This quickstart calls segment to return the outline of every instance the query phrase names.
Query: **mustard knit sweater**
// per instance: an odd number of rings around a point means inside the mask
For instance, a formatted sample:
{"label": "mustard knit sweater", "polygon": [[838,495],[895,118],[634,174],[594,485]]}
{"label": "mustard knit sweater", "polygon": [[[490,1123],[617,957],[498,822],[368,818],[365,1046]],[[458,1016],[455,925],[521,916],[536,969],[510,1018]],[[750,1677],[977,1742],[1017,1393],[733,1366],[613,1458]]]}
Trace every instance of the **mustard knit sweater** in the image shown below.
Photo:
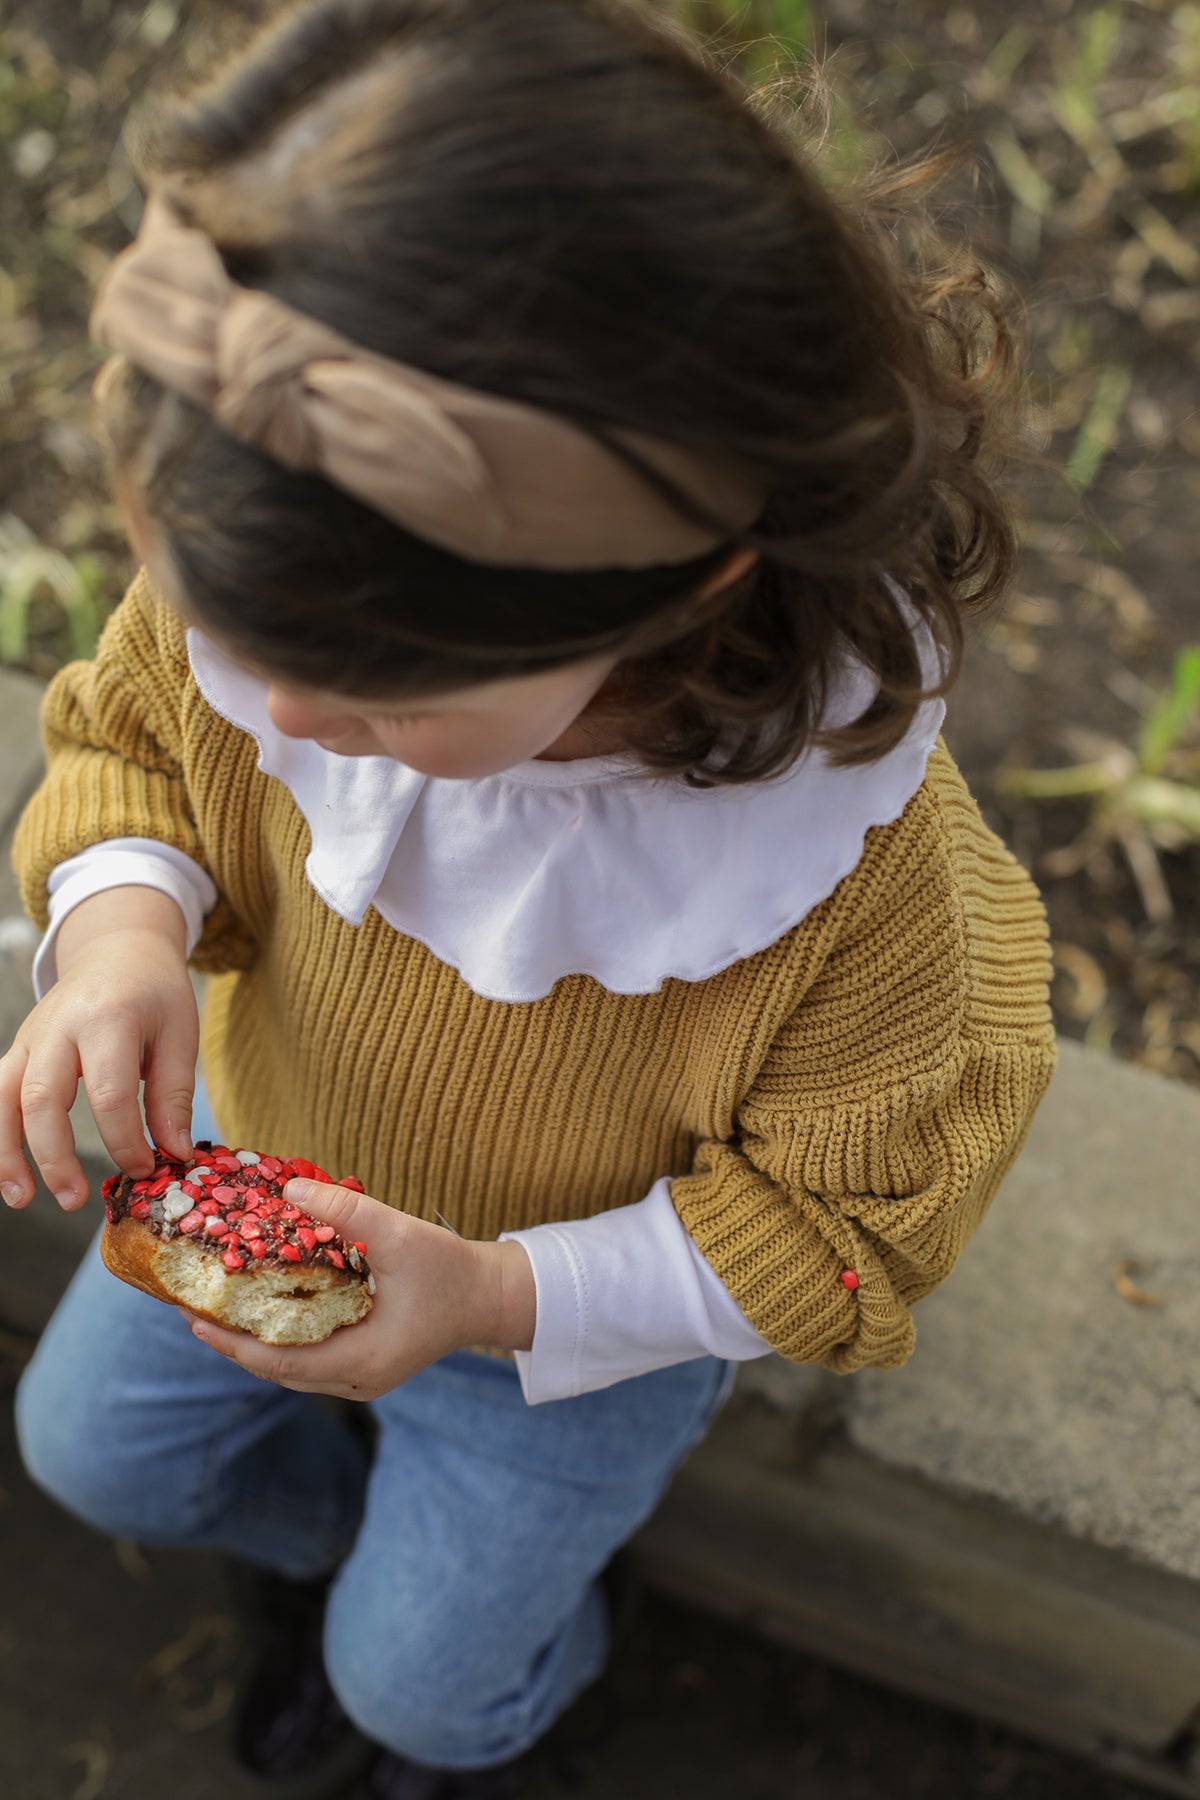
{"label": "mustard knit sweater", "polygon": [[145,835],[175,846],[206,868],[221,894],[192,960],[211,974],[202,1045],[214,1106],[233,1143],[307,1156],[335,1172],[355,1172],[371,1194],[430,1220],[439,1212],[470,1237],[592,1214],[639,1200],[666,1174],[681,1221],[751,1321],[783,1356],[844,1371],[901,1364],[914,1346],[911,1307],[947,1275],[1021,1144],[1054,1067],[1046,922],[1032,882],[984,824],[944,746],[898,821],[869,831],[860,861],[828,898],[774,944],[700,982],[668,979],[655,994],[615,995],[582,974],[561,979],[546,998],[519,1004],[482,999],[420,943],[391,929],[372,908],[356,929],[326,907],[304,877],[309,830],[286,787],[257,770],[257,744],[208,708],[191,676],[181,624],[140,576],[108,624],[96,660],[67,666],[50,685],[42,713],[49,772],[21,819],[14,853],[28,911],[45,928],[48,877],[55,865],[104,838]]}

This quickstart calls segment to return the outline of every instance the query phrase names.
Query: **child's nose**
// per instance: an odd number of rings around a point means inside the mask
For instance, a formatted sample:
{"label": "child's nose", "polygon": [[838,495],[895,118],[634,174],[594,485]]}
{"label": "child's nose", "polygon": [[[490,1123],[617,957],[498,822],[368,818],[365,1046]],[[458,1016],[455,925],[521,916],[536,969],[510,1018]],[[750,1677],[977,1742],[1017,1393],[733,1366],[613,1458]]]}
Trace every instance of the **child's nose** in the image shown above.
{"label": "child's nose", "polygon": [[299,738],[343,736],[352,726],[353,721],[323,705],[312,695],[273,681],[268,687],[267,708],[269,719],[282,734]]}

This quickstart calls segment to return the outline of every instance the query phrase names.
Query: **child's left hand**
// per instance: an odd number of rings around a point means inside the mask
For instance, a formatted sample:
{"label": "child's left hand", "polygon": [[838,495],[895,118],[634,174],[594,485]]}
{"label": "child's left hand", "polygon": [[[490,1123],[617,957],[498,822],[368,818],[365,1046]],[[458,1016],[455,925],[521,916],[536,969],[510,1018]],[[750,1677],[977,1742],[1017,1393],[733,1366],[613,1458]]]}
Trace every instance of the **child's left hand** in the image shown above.
{"label": "child's left hand", "polygon": [[198,1320],[181,1307],[196,1336],[250,1373],[293,1390],[367,1401],[379,1397],[452,1350],[482,1343],[502,1348],[530,1348],[537,1304],[531,1263],[520,1244],[469,1240],[346,1188],[293,1179],[284,1197],[337,1229],[348,1241],[363,1240],[378,1287],[370,1314],[358,1324],[341,1328],[319,1344],[285,1347],[266,1345],[251,1335]]}

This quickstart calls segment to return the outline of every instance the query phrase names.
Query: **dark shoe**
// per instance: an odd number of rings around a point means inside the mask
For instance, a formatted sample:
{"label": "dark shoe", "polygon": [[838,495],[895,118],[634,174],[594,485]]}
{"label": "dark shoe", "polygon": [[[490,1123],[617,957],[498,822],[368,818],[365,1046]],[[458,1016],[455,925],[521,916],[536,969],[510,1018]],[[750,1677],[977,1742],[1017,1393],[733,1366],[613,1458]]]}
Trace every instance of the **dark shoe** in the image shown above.
{"label": "dark shoe", "polygon": [[368,1800],[514,1800],[523,1790],[530,1765],[529,1756],[523,1756],[501,1766],[479,1770],[444,1770],[414,1763],[391,1752],[384,1752],[371,1771],[363,1791]]}
{"label": "dark shoe", "polygon": [[226,1564],[235,1606],[246,1630],[254,1661],[235,1705],[231,1726],[232,1750],[239,1764],[269,1791],[292,1800],[332,1800],[368,1768],[379,1747],[360,1733],[343,1710],[326,1677],[322,1645],[325,1600],[332,1577],[296,1582],[250,1565],[232,1562]]}

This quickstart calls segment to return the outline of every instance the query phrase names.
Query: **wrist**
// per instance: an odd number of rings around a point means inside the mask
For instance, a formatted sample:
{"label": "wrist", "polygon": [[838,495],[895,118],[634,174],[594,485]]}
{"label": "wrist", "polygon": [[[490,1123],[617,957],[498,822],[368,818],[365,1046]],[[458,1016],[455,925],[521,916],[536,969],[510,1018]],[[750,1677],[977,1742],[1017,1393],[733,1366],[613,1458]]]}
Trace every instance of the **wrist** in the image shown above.
{"label": "wrist", "polygon": [[55,950],[58,973],[63,975],[73,960],[100,940],[124,932],[134,932],[143,937],[154,936],[177,948],[181,958],[186,958],[187,926],[182,910],[176,901],[157,888],[129,885],[103,890],[83,900],[69,912],[58,927]]}
{"label": "wrist", "polygon": [[508,1350],[529,1350],[532,1346],[536,1322],[537,1299],[532,1264],[521,1243],[510,1241],[477,1244],[480,1297],[479,1317],[481,1328],[475,1341]]}

